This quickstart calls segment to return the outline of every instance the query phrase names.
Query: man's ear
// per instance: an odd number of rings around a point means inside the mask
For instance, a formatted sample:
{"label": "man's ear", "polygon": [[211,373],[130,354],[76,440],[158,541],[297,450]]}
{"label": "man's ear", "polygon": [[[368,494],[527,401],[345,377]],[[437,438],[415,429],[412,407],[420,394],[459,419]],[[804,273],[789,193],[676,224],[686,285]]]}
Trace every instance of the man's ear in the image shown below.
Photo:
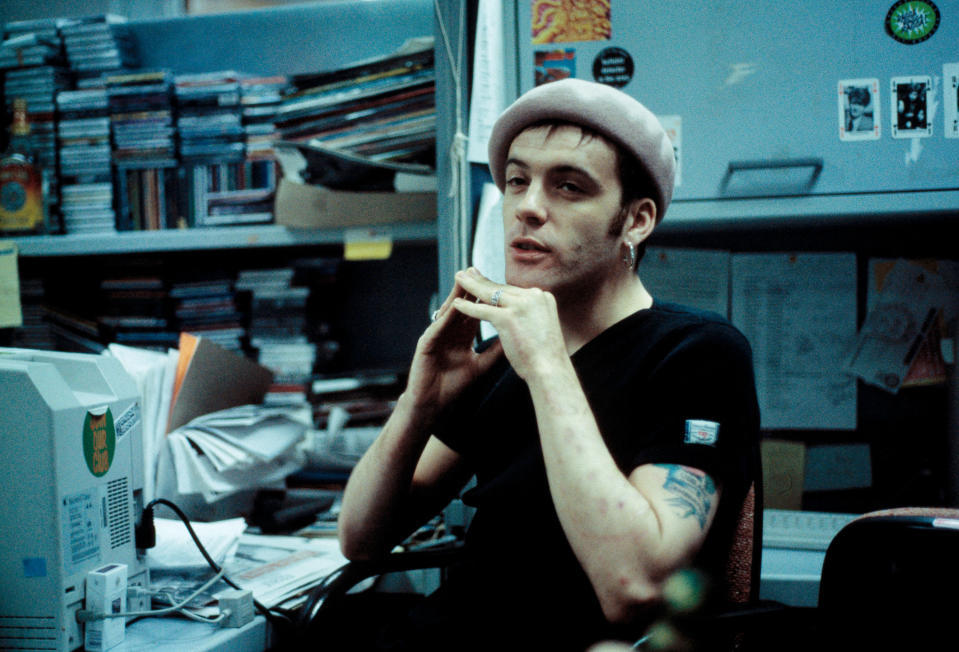
{"label": "man's ear", "polygon": [[638,245],[649,237],[657,223],[657,208],[655,202],[649,198],[634,199],[630,204],[624,227],[624,235],[628,235],[631,242]]}

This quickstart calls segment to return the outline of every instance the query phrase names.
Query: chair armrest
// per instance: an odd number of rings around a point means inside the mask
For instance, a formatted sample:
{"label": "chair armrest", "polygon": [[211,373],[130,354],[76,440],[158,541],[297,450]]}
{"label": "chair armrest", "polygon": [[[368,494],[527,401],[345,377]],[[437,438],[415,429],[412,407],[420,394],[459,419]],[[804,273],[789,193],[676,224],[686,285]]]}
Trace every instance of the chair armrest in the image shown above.
{"label": "chair armrest", "polygon": [[395,552],[377,559],[349,562],[333,573],[310,593],[308,600],[300,610],[298,621],[300,625],[304,626],[314,619],[323,606],[334,603],[360,582],[368,578],[394,572],[432,568],[445,568],[462,560],[463,544],[460,540],[442,546],[412,551]]}

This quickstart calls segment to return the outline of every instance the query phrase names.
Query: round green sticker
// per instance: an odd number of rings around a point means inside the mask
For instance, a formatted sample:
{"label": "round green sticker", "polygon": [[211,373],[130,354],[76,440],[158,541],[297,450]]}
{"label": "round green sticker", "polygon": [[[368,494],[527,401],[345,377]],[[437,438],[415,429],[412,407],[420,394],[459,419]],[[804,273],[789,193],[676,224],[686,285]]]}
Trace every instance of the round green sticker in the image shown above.
{"label": "round green sticker", "polygon": [[99,477],[104,475],[109,471],[114,457],[116,444],[116,435],[114,421],[111,411],[108,407],[104,413],[99,415],[88,412],[84,420],[83,433],[83,450],[87,466],[93,475]]}
{"label": "round green sticker", "polygon": [[926,40],[932,36],[938,28],[940,20],[940,13],[938,7],[930,0],[898,0],[889,10],[886,17],[885,24],[887,33],[899,42],[907,44],[915,44]]}

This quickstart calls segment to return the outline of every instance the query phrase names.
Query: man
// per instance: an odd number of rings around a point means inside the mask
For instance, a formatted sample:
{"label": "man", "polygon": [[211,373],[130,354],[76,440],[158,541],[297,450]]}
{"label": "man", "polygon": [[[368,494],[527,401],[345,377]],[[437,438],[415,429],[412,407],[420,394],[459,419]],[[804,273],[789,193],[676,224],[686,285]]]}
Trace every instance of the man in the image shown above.
{"label": "man", "polygon": [[[617,635],[621,624],[637,628],[649,620],[666,578],[691,563],[716,571],[750,481],[747,452],[757,434],[758,418],[749,349],[743,337],[726,320],[654,300],[635,273],[640,251],[669,204],[674,180],[674,150],[654,115],[626,94],[605,85],[569,79],[538,86],[508,108],[494,126],[489,145],[491,175],[503,192],[507,285],[496,284],[472,269],[456,273],[456,285],[418,342],[407,386],[381,435],[356,467],[345,491],[340,523],[340,542],[348,558],[367,558],[387,553],[419,524],[440,510],[475,473],[478,483],[463,498],[478,509],[468,531],[465,566],[418,612],[419,636],[445,639],[445,649],[584,649],[590,642]],[[499,338],[478,350],[473,345],[480,319],[495,326]],[[410,649],[425,649],[429,644],[419,639]]]}

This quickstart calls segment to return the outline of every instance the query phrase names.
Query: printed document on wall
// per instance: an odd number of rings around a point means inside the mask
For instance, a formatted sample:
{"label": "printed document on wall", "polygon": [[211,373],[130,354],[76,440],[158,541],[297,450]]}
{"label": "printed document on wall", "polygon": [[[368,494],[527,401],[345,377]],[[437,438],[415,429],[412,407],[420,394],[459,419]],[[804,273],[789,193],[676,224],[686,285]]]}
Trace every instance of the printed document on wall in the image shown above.
{"label": "printed document on wall", "polygon": [[725,317],[729,317],[729,270],[731,254],[727,251],[656,247],[649,247],[640,264],[639,272],[644,284],[655,299],[677,303],[703,310],[713,311]]}
{"label": "printed document on wall", "polygon": [[856,339],[856,261],[854,253],[813,253],[807,254],[736,254],[732,261],[732,321],[746,336],[752,346],[763,429],[856,429],[856,379],[843,371],[842,363]]}

